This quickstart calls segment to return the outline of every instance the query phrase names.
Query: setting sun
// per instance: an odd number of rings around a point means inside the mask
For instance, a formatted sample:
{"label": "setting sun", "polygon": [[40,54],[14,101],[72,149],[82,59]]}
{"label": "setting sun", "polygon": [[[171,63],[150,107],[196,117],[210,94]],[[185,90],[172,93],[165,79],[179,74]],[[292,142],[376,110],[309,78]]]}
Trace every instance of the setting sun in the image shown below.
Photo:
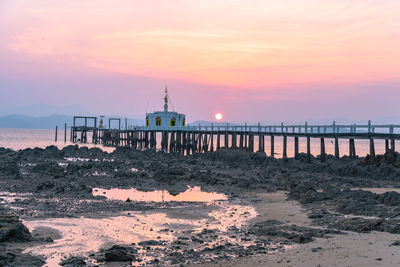
{"label": "setting sun", "polygon": [[219,121],[219,119],[220,121],[223,117],[221,113],[217,113],[216,115],[215,113],[215,119]]}

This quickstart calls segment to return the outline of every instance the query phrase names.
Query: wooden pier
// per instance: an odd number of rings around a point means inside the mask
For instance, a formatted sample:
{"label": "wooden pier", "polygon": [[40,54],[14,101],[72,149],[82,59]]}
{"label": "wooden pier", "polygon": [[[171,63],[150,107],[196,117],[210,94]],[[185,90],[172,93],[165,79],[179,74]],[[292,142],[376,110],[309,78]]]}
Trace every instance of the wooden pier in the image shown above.
{"label": "wooden pier", "polygon": [[[233,147],[246,148],[252,151],[266,151],[265,138],[270,138],[270,146],[267,155],[274,157],[275,153],[275,141],[277,136],[283,139],[282,157],[286,158],[288,154],[288,138],[294,138],[294,158],[299,157],[299,143],[301,138],[306,140],[306,156],[311,159],[311,139],[320,139],[320,160],[324,162],[326,158],[325,145],[326,139],[334,139],[334,154],[335,158],[340,158],[339,140],[349,141],[349,157],[357,157],[355,140],[361,139],[369,140],[369,155],[375,155],[375,139],[385,140],[385,151],[395,150],[395,140],[400,140],[400,125],[373,125],[369,122],[365,125],[338,125],[334,123],[330,125],[288,125],[271,125],[265,126],[260,124],[256,125],[234,125],[216,126],[212,125],[206,126],[164,127],[129,126],[122,130],[120,122],[117,129],[106,129],[97,127],[96,117],[74,117],[74,124],[71,128],[71,134],[70,141],[74,143],[86,143],[101,144],[105,146],[126,146],[135,149],[157,149],[157,140],[161,140],[161,150],[171,153],[191,154],[217,150],[223,147]],[[75,118],[84,119],[85,124],[79,126],[75,125]],[[93,125],[88,126],[88,120],[94,121]],[[258,147],[254,148],[255,140],[258,141]]]}

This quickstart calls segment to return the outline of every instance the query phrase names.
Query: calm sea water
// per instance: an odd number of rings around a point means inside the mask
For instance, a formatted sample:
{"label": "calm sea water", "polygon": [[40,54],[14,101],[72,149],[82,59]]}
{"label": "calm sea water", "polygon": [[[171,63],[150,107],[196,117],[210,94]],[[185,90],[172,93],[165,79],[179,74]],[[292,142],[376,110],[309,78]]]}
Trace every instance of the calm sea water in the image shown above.
{"label": "calm sea water", "polygon": [[[55,142],[55,130],[29,129],[8,129],[0,128],[0,147],[9,148],[15,150],[38,147],[43,148],[50,145],[54,145],[61,148],[71,144],[69,141],[70,132],[67,130],[67,142],[64,144],[64,131],[59,132],[58,138],[58,142]],[[369,152],[369,140],[356,140],[356,151],[358,156],[366,156]],[[281,157],[283,148],[282,142],[282,138],[276,137],[275,140],[275,157]],[[320,155],[320,139],[312,139],[311,144],[311,151],[313,155]],[[342,155],[348,155],[349,145],[347,140],[344,139],[339,141],[340,153]],[[377,154],[383,154],[385,151],[385,145],[383,140],[375,140],[375,149]],[[334,154],[334,140],[326,139],[326,153],[330,154]],[[294,155],[294,138],[288,138],[288,156],[291,157]],[[300,138],[299,143],[300,152],[306,152],[306,142],[305,138]],[[269,156],[270,152],[270,137],[265,137],[265,151]],[[79,146],[98,147],[110,152],[114,148],[106,148],[100,145],[86,144],[82,144]],[[255,137],[255,149],[258,150],[258,141]],[[157,139],[158,139],[157,143],[159,146],[161,142],[161,138],[158,134]],[[223,146],[224,139],[221,136],[221,145]],[[214,141],[214,145],[216,145],[216,138]]]}
{"label": "calm sea water", "polygon": [[[44,148],[50,145],[54,145],[61,149],[66,146],[71,145],[70,141],[69,143],[70,131],[67,131],[67,142],[64,143],[64,131],[58,132],[58,142],[55,142],[55,130],[39,129],[14,129],[0,128],[0,147],[3,147],[15,150],[18,150],[28,148],[36,148],[34,147]],[[115,150],[112,148],[105,148],[101,145],[96,145],[100,148],[109,151]],[[80,146],[95,147],[97,146],[93,144],[80,144]]]}

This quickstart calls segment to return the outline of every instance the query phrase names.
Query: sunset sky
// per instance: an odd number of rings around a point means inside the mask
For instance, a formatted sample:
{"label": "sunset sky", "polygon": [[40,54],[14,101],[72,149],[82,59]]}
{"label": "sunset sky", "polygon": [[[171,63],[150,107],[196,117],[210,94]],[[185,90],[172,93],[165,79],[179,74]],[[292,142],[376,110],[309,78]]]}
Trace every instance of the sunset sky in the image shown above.
{"label": "sunset sky", "polygon": [[124,0],[0,0],[0,104],[4,109],[39,104],[49,104],[57,106],[80,105],[90,114],[114,114],[142,119],[146,110],[162,109],[164,88],[167,83],[175,110],[188,114],[188,120],[212,120],[215,112],[222,112],[226,121],[267,121],[271,120],[298,121],[343,118],[356,121],[386,117],[400,117],[400,0],[257,0],[252,1],[226,0],[156,0],[146,1]]}

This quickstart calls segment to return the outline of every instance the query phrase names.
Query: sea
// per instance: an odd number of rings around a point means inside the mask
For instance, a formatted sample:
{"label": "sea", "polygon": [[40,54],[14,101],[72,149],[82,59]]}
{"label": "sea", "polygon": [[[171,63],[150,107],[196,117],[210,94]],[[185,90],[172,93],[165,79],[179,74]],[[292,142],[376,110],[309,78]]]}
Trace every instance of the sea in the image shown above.
{"label": "sea", "polygon": [[[58,132],[58,142],[55,141],[55,130],[45,129],[18,129],[0,128],[0,147],[18,150],[29,148],[44,148],[50,145],[54,145],[61,149],[66,146],[74,144],[69,141],[70,132],[67,130],[67,141],[64,143],[64,131]],[[355,140],[356,148],[356,152],[358,156],[366,156],[369,152],[369,140]],[[275,157],[279,158],[282,157],[283,145],[283,140],[279,137],[275,137]],[[345,139],[339,140],[340,156],[348,155],[349,151],[349,141]],[[316,138],[311,140],[311,152],[314,156],[318,156],[320,153],[320,139]],[[385,144],[384,140],[375,140],[375,149],[377,154],[383,154],[385,151]],[[325,139],[326,153],[334,155],[334,139]],[[288,138],[287,149],[289,158],[294,156],[294,138]],[[100,144],[78,144],[79,146],[94,147],[98,147],[108,152],[112,152],[115,148],[104,147]],[[299,138],[299,148],[300,152],[306,152],[306,138]],[[270,155],[270,138],[265,136],[265,151],[267,155]],[[157,135],[157,144],[161,145],[161,137]],[[256,137],[254,147],[258,151],[258,141]],[[223,146],[223,138],[221,138],[221,146]],[[216,144],[216,140],[214,140],[214,144]]]}

